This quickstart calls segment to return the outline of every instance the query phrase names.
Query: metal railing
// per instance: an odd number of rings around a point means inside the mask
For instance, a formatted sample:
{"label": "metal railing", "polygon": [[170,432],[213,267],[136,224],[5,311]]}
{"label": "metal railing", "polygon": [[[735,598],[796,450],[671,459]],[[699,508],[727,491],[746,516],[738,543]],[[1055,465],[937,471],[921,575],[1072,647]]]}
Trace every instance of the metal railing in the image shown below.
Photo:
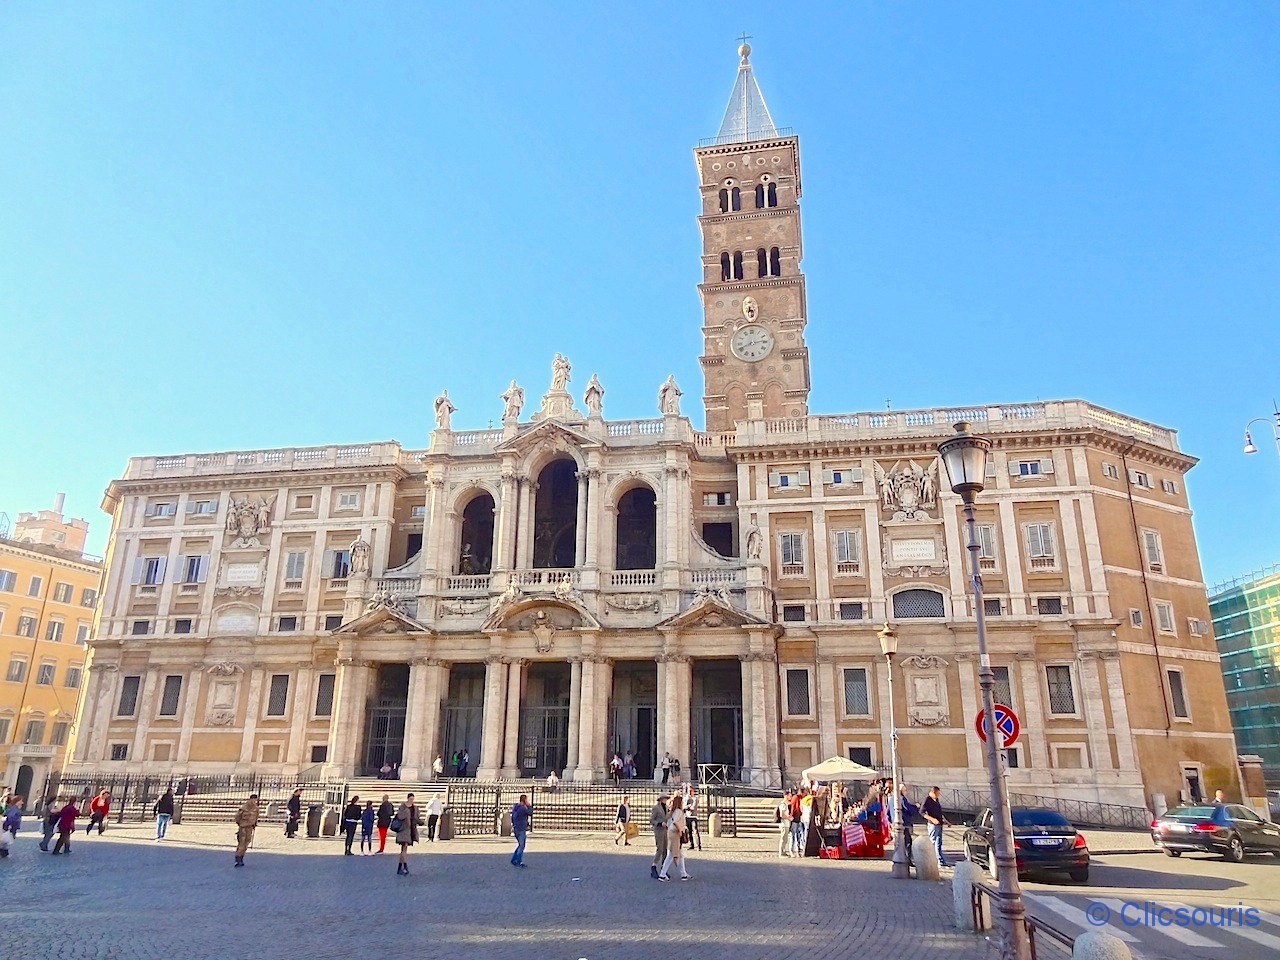
{"label": "metal railing", "polygon": [[40,813],[47,802],[60,797],[81,800],[95,795],[105,788],[111,795],[111,817],[116,823],[144,821],[151,818],[154,803],[171,787],[186,816],[193,819],[228,819],[236,807],[252,793],[258,793],[264,812],[269,804],[283,805],[296,788],[303,789],[303,803],[333,803],[333,796],[342,797],[344,790],[341,784],[326,783],[318,780],[304,781],[276,776],[143,776],[121,774],[77,777],[49,776],[32,812]]}
{"label": "metal railing", "polygon": [[[1147,830],[1152,816],[1146,808],[1016,793],[1011,793],[1009,799],[1011,806],[1051,809],[1060,813],[1076,826]],[[943,791],[943,807],[951,812],[974,813],[991,805],[988,792],[951,789]]]}
{"label": "metal railing", "polygon": [[[1070,957],[1073,951],[1074,938],[1058,928],[1027,913],[1023,924],[1029,941],[1031,960],[1039,960],[1042,953],[1044,957]],[[979,880],[971,885],[970,898],[974,929],[979,932],[986,929],[985,902],[986,898],[1003,899],[1003,895],[999,889]]]}

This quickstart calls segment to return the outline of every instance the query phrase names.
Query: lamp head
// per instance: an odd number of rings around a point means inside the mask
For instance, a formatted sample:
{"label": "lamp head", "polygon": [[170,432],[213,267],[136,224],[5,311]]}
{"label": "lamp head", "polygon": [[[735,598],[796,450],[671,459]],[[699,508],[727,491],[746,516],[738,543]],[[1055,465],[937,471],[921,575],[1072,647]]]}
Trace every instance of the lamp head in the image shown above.
{"label": "lamp head", "polygon": [[883,655],[887,658],[891,658],[896,654],[898,643],[898,638],[896,633],[888,622],[885,622],[883,626],[878,632],[878,637]]}
{"label": "lamp head", "polygon": [[967,499],[982,491],[985,485],[985,475],[991,441],[970,433],[968,421],[955,424],[955,435],[939,443],[937,449],[946,467],[952,491]]}
{"label": "lamp head", "polygon": [[1247,455],[1253,454],[1257,452],[1257,448],[1253,443],[1251,438],[1250,431],[1246,428],[1245,435],[1245,443],[1243,453]]}

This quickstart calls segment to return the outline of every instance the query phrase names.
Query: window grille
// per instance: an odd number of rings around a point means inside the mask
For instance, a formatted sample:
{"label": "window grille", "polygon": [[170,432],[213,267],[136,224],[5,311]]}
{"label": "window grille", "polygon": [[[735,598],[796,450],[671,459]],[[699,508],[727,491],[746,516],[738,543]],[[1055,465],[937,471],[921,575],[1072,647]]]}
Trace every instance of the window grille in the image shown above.
{"label": "window grille", "polygon": [[1008,666],[993,666],[994,679],[993,696],[996,702],[1008,706],[1012,706],[1012,695],[1010,671]]}
{"label": "window grille", "polygon": [[840,602],[838,610],[840,620],[860,620],[864,619],[864,610],[862,602]]}
{"label": "window grille", "polygon": [[788,669],[786,673],[787,685],[787,712],[791,715],[806,715],[810,713],[809,683],[809,675],[807,670],[801,669]]}
{"label": "window grille", "polygon": [[912,589],[895,594],[893,598],[894,617],[899,618],[940,618],[945,616],[945,602],[942,594],[935,591],[923,589]]}
{"label": "window grille", "polygon": [[845,709],[845,715],[865,716],[870,714],[867,670],[863,668],[848,668],[843,671]]}
{"label": "window grille", "polygon": [[161,700],[159,715],[168,717],[176,716],[177,712],[182,684],[182,677],[178,675],[168,675],[165,679]]}
{"label": "window grille", "polygon": [[117,710],[117,716],[126,717],[134,716],[136,712],[140,681],[140,676],[124,676],[122,680],[121,690]]}
{"label": "window grille", "polygon": [[315,716],[330,716],[332,712],[336,678],[336,674],[321,674],[318,679],[318,683],[315,710]]}
{"label": "window grille", "polygon": [[1067,666],[1046,666],[1046,673],[1049,695],[1050,713],[1072,715],[1076,713],[1076,709],[1071,674],[1071,668]]}
{"label": "window grille", "polygon": [[288,695],[289,675],[272,675],[268,699],[267,716],[281,716],[285,715]]}

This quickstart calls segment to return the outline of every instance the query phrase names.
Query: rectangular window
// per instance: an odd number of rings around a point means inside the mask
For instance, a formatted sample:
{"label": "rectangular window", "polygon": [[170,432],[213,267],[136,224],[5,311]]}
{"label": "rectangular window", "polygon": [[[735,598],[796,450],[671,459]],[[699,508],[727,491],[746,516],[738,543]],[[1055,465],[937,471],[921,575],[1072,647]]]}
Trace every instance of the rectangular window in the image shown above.
{"label": "rectangular window", "polygon": [[34,638],[36,632],[37,622],[35,617],[23,615],[19,617],[17,632],[19,636],[30,638]]}
{"label": "rectangular window", "polygon": [[769,483],[771,487],[780,488],[790,488],[808,486],[810,481],[808,470],[793,470],[788,472],[776,471],[771,471],[769,475]]}
{"label": "rectangular window", "polygon": [[132,622],[130,633],[135,636],[142,636],[149,634],[150,621],[144,620],[137,620]]}
{"label": "rectangular window", "polygon": [[355,492],[342,492],[338,494],[337,507],[338,510],[354,510],[359,508],[359,494]]}
{"label": "rectangular window", "polygon": [[181,573],[182,577],[181,584],[197,584],[206,582],[209,559],[208,554],[190,555],[183,558]]}
{"label": "rectangular window", "polygon": [[0,591],[13,592],[16,581],[16,572],[9,570],[0,570]]}
{"label": "rectangular window", "polygon": [[33,576],[30,580],[28,592],[28,596],[33,597],[39,597],[42,591],[43,581],[41,577]]}
{"label": "rectangular window", "polygon": [[38,745],[43,743],[45,731],[45,721],[41,720],[29,720],[26,725],[23,740],[24,744],[34,745]]}
{"label": "rectangular window", "polygon": [[161,501],[148,504],[145,510],[145,516],[150,517],[171,517],[176,515],[176,502],[168,501]]}
{"label": "rectangular window", "polygon": [[110,759],[113,761],[126,761],[128,758],[128,751],[129,745],[126,743],[115,743],[110,745]]}
{"label": "rectangular window", "polygon": [[313,509],[314,503],[314,497],[311,495],[299,495],[294,498],[294,509],[300,511],[309,511]]}
{"label": "rectangular window", "polygon": [[121,690],[117,708],[117,716],[130,717],[136,714],[138,696],[141,679],[139,676],[124,676],[122,680]]}
{"label": "rectangular window", "polygon": [[1158,629],[1162,632],[1169,633],[1176,633],[1174,618],[1174,613],[1172,604],[1164,601],[1155,601],[1154,605],[1156,616]]}
{"label": "rectangular window", "polygon": [[169,675],[165,677],[158,716],[169,717],[177,715],[183,679],[181,675]]}
{"label": "rectangular window", "polygon": [[1014,747],[1004,751],[1005,762],[1008,769],[1017,769],[1019,766],[1018,748]]}
{"label": "rectangular window", "polygon": [[787,711],[789,715],[808,715],[810,711],[809,682],[809,672],[804,669],[787,669],[786,674],[787,702]]}
{"label": "rectangular window", "polygon": [[55,584],[53,598],[55,602],[64,603],[71,603],[73,592],[73,586],[69,583],[60,582]]}
{"label": "rectangular window", "polygon": [[9,662],[6,674],[6,680],[10,682],[24,682],[26,675],[26,671],[27,665],[25,660],[17,659],[13,659]]}
{"label": "rectangular window", "polygon": [[1170,669],[1167,671],[1173,715],[1180,719],[1190,719],[1189,709],[1184,688],[1182,670]]}
{"label": "rectangular window", "polygon": [[186,506],[186,511],[188,514],[201,515],[212,515],[216,513],[218,508],[218,501],[211,499],[200,499],[198,500],[189,500]]}
{"label": "rectangular window", "polygon": [[1039,597],[1036,602],[1038,616],[1058,616],[1063,614],[1063,603],[1061,597]]}
{"label": "rectangular window", "polygon": [[1049,710],[1051,714],[1066,715],[1075,715],[1076,709],[1071,673],[1071,667],[1066,665],[1046,666],[1046,674],[1049,697]]}
{"label": "rectangular window", "polygon": [[841,620],[860,620],[864,619],[864,608],[861,602],[846,602],[839,602],[838,609],[838,618]]}
{"label": "rectangular window", "polygon": [[782,533],[779,538],[779,548],[783,575],[803,575],[805,566],[804,535],[800,533]]}
{"label": "rectangular window", "polygon": [[852,762],[860,764],[867,767],[874,767],[873,760],[872,751],[870,747],[859,747],[851,746],[847,748],[848,757]]}
{"label": "rectangular window", "polygon": [[985,560],[992,561],[993,566],[996,558],[995,529],[995,524],[977,524],[976,530],[978,545],[978,556],[980,561]]}
{"label": "rectangular window", "polygon": [[327,745],[315,745],[311,746],[310,761],[313,764],[323,763],[327,761]]}
{"label": "rectangular window", "polygon": [[336,674],[319,674],[315,706],[315,716],[320,717],[330,716],[332,712],[336,679]]}
{"label": "rectangular window", "polygon": [[1115,464],[1107,462],[1103,462],[1101,466],[1104,477],[1118,480],[1120,477],[1119,469]]}
{"label": "rectangular window", "polygon": [[65,746],[68,740],[69,728],[69,723],[62,721],[53,723],[50,741],[50,745],[57,746]]}
{"label": "rectangular window", "polygon": [[82,588],[80,603],[83,607],[91,608],[96,605],[97,591],[92,588]]}
{"label": "rectangular window", "polygon": [[860,572],[860,536],[858,530],[841,530],[835,532],[833,543],[837,574],[856,574]]}
{"label": "rectangular window", "polygon": [[824,483],[831,485],[850,485],[861,482],[863,477],[861,468],[839,468],[824,471]]}
{"label": "rectangular window", "polygon": [[300,581],[304,578],[307,554],[305,551],[290,551],[286,559],[285,580]]}
{"label": "rectangular window", "polygon": [[1152,530],[1143,530],[1141,534],[1143,546],[1144,558],[1147,568],[1150,572],[1157,573],[1163,572],[1163,558],[1161,538],[1159,532]]}
{"label": "rectangular window", "polygon": [[289,675],[272,675],[270,685],[266,715],[271,716],[284,716],[286,711],[288,697]]}
{"label": "rectangular window", "polygon": [[47,625],[45,639],[50,642],[61,642],[63,637],[65,625],[61,621],[51,620]]}
{"label": "rectangular window", "polygon": [[993,617],[997,617],[1002,616],[1003,611],[1002,602],[999,598],[984,598],[984,612],[986,616]]}
{"label": "rectangular window", "polygon": [[64,677],[64,687],[71,689],[76,689],[80,687],[82,674],[82,667],[78,665],[69,665],[66,669]]}
{"label": "rectangular window", "polygon": [[425,518],[426,512],[425,505],[415,505],[411,507],[410,513],[410,517],[414,519],[420,519]]}
{"label": "rectangular window", "polygon": [[863,668],[845,668],[843,672],[844,698],[844,711],[846,715],[855,716],[866,716],[870,714],[870,708],[867,670]]}
{"label": "rectangular window", "polygon": [[1049,522],[1027,523],[1024,528],[1026,540],[1026,547],[1031,569],[1051,569],[1056,567],[1056,557],[1053,524]]}
{"label": "rectangular window", "polygon": [[173,623],[173,632],[176,634],[188,634],[192,632],[193,622],[191,618],[176,618]]}
{"label": "rectangular window", "polygon": [[327,572],[332,579],[346,579],[349,573],[350,555],[349,550],[332,550],[328,552],[330,560],[327,566]]}
{"label": "rectangular window", "polygon": [[162,557],[141,558],[141,565],[140,584],[148,586],[156,586],[163,583],[164,570],[166,563],[166,558]]}
{"label": "rectangular window", "polygon": [[993,696],[996,702],[1003,705],[1012,707],[1012,692],[1009,666],[993,666],[994,680]]}
{"label": "rectangular window", "polygon": [[1143,613],[1141,609],[1134,608],[1129,611],[1131,626],[1137,628],[1142,626],[1144,621]]}
{"label": "rectangular window", "polygon": [[0,718],[0,743],[8,743],[9,731],[11,724],[10,719],[6,717],[7,718]]}
{"label": "rectangular window", "polygon": [[1151,476],[1146,472],[1135,470],[1129,470],[1129,476],[1130,482],[1137,486],[1149,489],[1152,487]]}
{"label": "rectangular window", "polygon": [[1178,486],[1176,482],[1168,479],[1161,479],[1160,483],[1162,491],[1169,494],[1178,494]]}
{"label": "rectangular window", "polygon": [[704,506],[727,506],[732,504],[731,492],[714,492],[703,494],[703,502]]}
{"label": "rectangular window", "polygon": [[1017,467],[1017,474],[1021,476],[1036,476],[1040,475],[1040,460],[1033,460],[1031,461],[1018,461],[1016,465]]}
{"label": "rectangular window", "polygon": [[85,645],[89,637],[90,625],[81,622],[77,627],[75,642],[78,645]]}
{"label": "rectangular window", "polygon": [[343,619],[342,615],[337,614],[325,615],[324,622],[326,631],[332,631],[337,629],[342,626]]}
{"label": "rectangular window", "polygon": [[54,681],[54,677],[56,668],[56,664],[52,663],[43,663],[38,666],[37,670],[36,685],[52,685]]}
{"label": "rectangular window", "polygon": [[279,617],[277,628],[279,632],[293,632],[297,630],[298,626],[298,617],[294,615],[288,615]]}
{"label": "rectangular window", "polygon": [[1200,637],[1208,634],[1208,623],[1202,619],[1194,618],[1188,618],[1188,626],[1191,636]]}
{"label": "rectangular window", "polygon": [[784,622],[804,622],[806,619],[806,607],[802,604],[784,604],[782,610]]}

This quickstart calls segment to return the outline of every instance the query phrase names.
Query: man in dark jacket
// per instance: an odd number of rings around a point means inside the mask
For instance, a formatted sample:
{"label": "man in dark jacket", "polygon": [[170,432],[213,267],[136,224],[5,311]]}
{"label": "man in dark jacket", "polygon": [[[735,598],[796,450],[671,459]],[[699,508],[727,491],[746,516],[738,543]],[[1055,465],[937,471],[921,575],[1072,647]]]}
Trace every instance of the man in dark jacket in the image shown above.
{"label": "man in dark jacket", "polygon": [[938,858],[939,865],[944,867],[948,865],[945,859],[943,851],[943,826],[949,823],[945,815],[940,800],[940,790],[939,786],[933,786],[921,806],[921,813],[928,825],[928,832]]}
{"label": "man in dark jacket", "polygon": [[291,839],[296,838],[300,820],[301,814],[302,788],[296,788],[286,805],[288,814],[285,826],[285,837]]}
{"label": "man in dark jacket", "polygon": [[169,824],[174,814],[175,804],[172,786],[156,801],[152,811],[156,817],[157,829],[156,841],[164,839]]}
{"label": "man in dark jacket", "polygon": [[379,838],[379,846],[378,853],[385,853],[385,846],[388,830],[396,812],[395,806],[390,802],[388,794],[384,794],[376,815],[376,822]]}
{"label": "man in dark jacket", "polygon": [[651,810],[650,821],[655,840],[655,856],[651,864],[651,879],[659,879],[659,870],[665,861],[667,853],[667,823],[668,809],[665,796],[660,795]]}
{"label": "man in dark jacket", "polygon": [[356,831],[361,822],[361,810],[358,796],[352,796],[343,811],[342,820],[345,837],[344,855],[354,855],[352,849],[355,838]]}
{"label": "man in dark jacket", "polygon": [[521,794],[518,801],[511,810],[512,829],[517,841],[517,845],[511,860],[512,865],[518,867],[524,867],[523,857],[532,810],[526,794]]}

